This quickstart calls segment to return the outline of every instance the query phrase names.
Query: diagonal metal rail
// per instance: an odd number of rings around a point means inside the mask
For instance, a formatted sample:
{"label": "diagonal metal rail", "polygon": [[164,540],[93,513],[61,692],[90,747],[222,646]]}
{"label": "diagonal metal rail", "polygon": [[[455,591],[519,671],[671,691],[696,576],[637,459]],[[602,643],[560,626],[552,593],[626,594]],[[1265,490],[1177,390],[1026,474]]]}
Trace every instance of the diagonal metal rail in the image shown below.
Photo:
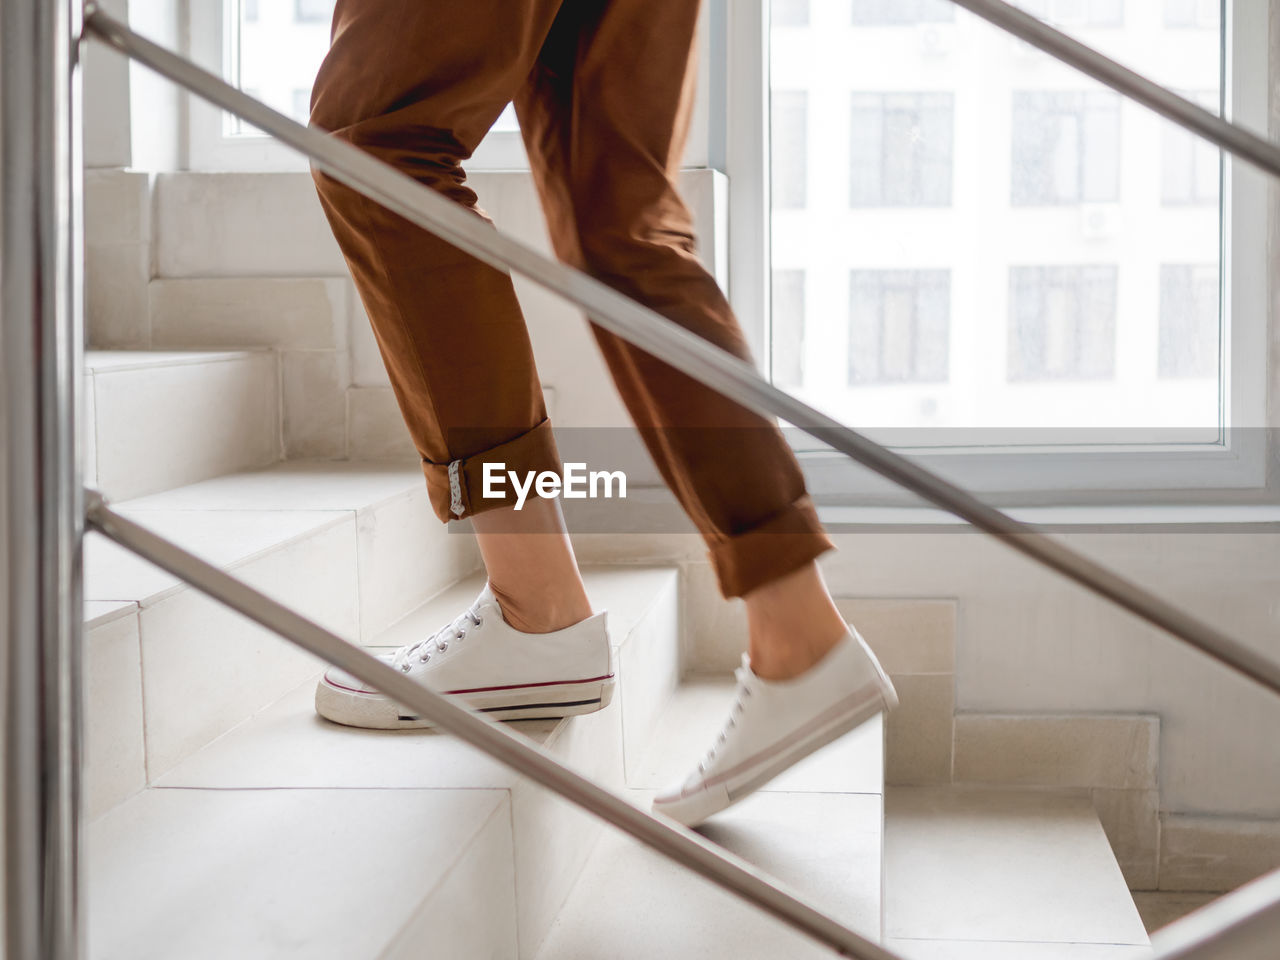
{"label": "diagonal metal rail", "polygon": [[[303,126],[252,98],[207,71],[140,36],[90,2],[86,9],[85,30],[133,59],[270,134],[310,158],[316,168],[497,269],[520,274],[585,310],[593,322],[761,415],[784,420],[886,478],[1002,540],[1006,544],[1250,678],[1275,693],[1280,693],[1280,664],[1266,655],[1034,528],[1015,519],[770,384],[750,365],[582,272],[551,259],[496,231],[473,213],[354,146],[320,130]],[[1241,145],[1214,124],[1191,128],[1230,150]],[[1264,143],[1251,153],[1274,160],[1266,169],[1280,177],[1280,149]],[[1002,16],[1025,15],[1004,3],[963,0]],[[1075,44],[1070,38],[1041,24],[1044,43]],[[1166,91],[1167,96],[1212,121],[1217,118]],[[1109,82],[1128,94],[1130,79],[1118,73]],[[1028,28],[1016,16],[1010,22]]]}
{"label": "diagonal metal rail", "polygon": [[111,509],[98,493],[87,493],[86,519],[91,527],[234,610],[385,693],[447,731],[679,863],[812,938],[856,960],[900,960],[894,955],[779,887],[778,882],[691,831],[652,816],[563,765],[506,726],[471,711],[419,683],[356,646]]}

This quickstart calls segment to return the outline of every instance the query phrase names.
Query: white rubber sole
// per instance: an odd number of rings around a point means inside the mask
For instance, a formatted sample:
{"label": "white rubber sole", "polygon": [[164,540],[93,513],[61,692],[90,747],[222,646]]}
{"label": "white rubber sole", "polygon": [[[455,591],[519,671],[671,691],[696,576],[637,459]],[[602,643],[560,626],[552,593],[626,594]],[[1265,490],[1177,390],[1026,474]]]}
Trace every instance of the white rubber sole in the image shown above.
{"label": "white rubber sole", "polygon": [[[611,676],[584,681],[560,682],[450,695],[465,705],[498,720],[556,718],[588,714],[604,709],[612,701],[616,678]],[[408,709],[380,693],[353,691],[336,685],[322,678],[316,688],[315,709],[319,715],[335,723],[369,729],[413,729],[432,728],[434,724],[415,715]]]}

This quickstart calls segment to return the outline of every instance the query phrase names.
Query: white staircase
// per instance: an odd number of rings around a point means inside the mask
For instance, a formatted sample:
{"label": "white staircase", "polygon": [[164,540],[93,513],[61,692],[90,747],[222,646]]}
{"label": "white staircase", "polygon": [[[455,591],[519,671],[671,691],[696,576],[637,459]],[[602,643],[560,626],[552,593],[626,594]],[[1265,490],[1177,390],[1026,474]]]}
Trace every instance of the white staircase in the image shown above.
{"label": "white staircase", "polygon": [[[448,736],[418,731],[370,732],[318,720],[310,702],[322,663],[93,534],[86,545],[87,775],[89,956],[94,960],[306,957],[348,960],[714,957],[787,959],[828,953]],[[86,388],[88,479],[132,517],[357,643],[383,649],[419,638],[455,616],[481,587],[478,556],[470,536],[449,534],[430,513],[421,472],[384,414],[389,391],[347,387],[324,371],[368,362],[343,332],[354,308],[325,234],[309,231],[183,241],[183,190],[211,189],[208,178],[161,180],[157,260],[167,277],[147,281],[148,318],[137,328],[122,311],[91,324],[119,344],[143,330],[144,349],[89,351]],[[884,802],[884,727],[878,719],[811,758],[706,827],[706,833],[854,928],[914,958],[1106,958],[1139,956],[1146,940],[1096,816],[1080,796],[895,790]],[[609,709],[587,717],[511,724],[564,762],[641,803],[698,759],[723,718],[732,689],[726,677],[681,678],[681,653],[717,638],[682,635],[690,624],[728,622],[695,615],[688,592],[713,589],[705,576],[684,576],[680,567],[627,564],[586,568],[592,603],[607,609],[621,685]],[[297,177],[219,179],[218,196],[242,197],[241,220],[259,222],[270,188],[312,194]],[[363,450],[400,458],[377,463],[341,459]],[[279,278],[246,276],[279,260]],[[361,415],[365,400],[381,404],[377,418]]]}

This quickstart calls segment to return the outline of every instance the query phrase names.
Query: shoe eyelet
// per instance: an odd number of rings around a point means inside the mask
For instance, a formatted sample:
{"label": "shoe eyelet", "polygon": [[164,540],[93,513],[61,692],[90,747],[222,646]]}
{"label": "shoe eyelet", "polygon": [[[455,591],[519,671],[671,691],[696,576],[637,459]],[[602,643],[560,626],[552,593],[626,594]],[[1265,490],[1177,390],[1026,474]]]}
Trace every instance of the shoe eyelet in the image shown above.
{"label": "shoe eyelet", "polygon": [[474,624],[477,628],[483,625],[484,620],[483,616],[478,616],[474,618]]}
{"label": "shoe eyelet", "polygon": [[405,673],[409,673],[411,671],[412,667],[410,663],[407,662],[401,665],[401,671]]}
{"label": "shoe eyelet", "polygon": [[425,654],[418,658],[419,662],[424,664],[430,662],[430,654]]}
{"label": "shoe eyelet", "polygon": [[450,642],[446,640],[438,642],[437,649],[442,653],[447,650]]}

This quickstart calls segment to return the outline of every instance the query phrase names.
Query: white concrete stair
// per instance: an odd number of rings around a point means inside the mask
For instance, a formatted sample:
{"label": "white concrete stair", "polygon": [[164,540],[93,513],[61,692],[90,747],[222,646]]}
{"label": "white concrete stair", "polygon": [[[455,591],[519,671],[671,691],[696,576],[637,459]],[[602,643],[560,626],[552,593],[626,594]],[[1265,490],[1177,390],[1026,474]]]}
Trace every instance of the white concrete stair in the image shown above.
{"label": "white concrete stair", "polygon": [[[471,538],[447,533],[431,514],[420,470],[379,464],[289,462],[263,470],[225,476],[115,505],[121,512],[240,577],[344,636],[369,641],[478,563]],[[314,659],[97,534],[86,540],[85,561],[89,712],[87,803],[91,816],[115,805],[254,712],[275,701],[319,669]]]}
{"label": "white concrete stair", "polygon": [[885,927],[886,945],[910,960],[1128,960],[1150,955],[1149,942],[1133,900],[1087,793],[1074,791],[941,787],[894,787],[886,797],[885,877],[886,889]]}
{"label": "white concrete stair", "polygon": [[269,350],[177,351],[89,350],[86,354],[85,407],[86,481],[114,499],[128,499],[246,469],[267,466],[281,458],[278,358]]}
{"label": "white concrete stair", "polygon": [[[90,957],[205,957],[532,957],[601,831],[599,822],[446,735],[424,731],[362,732],[317,719],[311,702],[319,667],[290,692],[153,780],[152,786],[99,817],[90,830]],[[601,713],[558,721],[523,721],[512,725],[563,761],[612,787],[621,787],[628,754],[624,728],[648,721],[675,687],[679,600],[676,571],[662,567],[587,568],[585,575],[593,603],[609,610],[610,636],[623,669],[615,701]],[[483,581],[477,574],[449,588],[375,639],[375,646],[395,646],[441,625],[476,595]]]}
{"label": "white concrete stair", "polygon": [[[869,938],[880,938],[883,804],[883,723],[877,718],[809,758],[700,829],[707,836],[778,878],[783,884]],[[587,958],[726,957],[746,959],[828,957],[831,952],[611,830],[603,836],[538,956],[542,960],[583,960]],[[655,790],[687,773],[719,729],[732,696],[732,682],[715,677],[683,683],[658,719],[643,763],[629,770],[629,789],[639,802],[648,802]]]}

